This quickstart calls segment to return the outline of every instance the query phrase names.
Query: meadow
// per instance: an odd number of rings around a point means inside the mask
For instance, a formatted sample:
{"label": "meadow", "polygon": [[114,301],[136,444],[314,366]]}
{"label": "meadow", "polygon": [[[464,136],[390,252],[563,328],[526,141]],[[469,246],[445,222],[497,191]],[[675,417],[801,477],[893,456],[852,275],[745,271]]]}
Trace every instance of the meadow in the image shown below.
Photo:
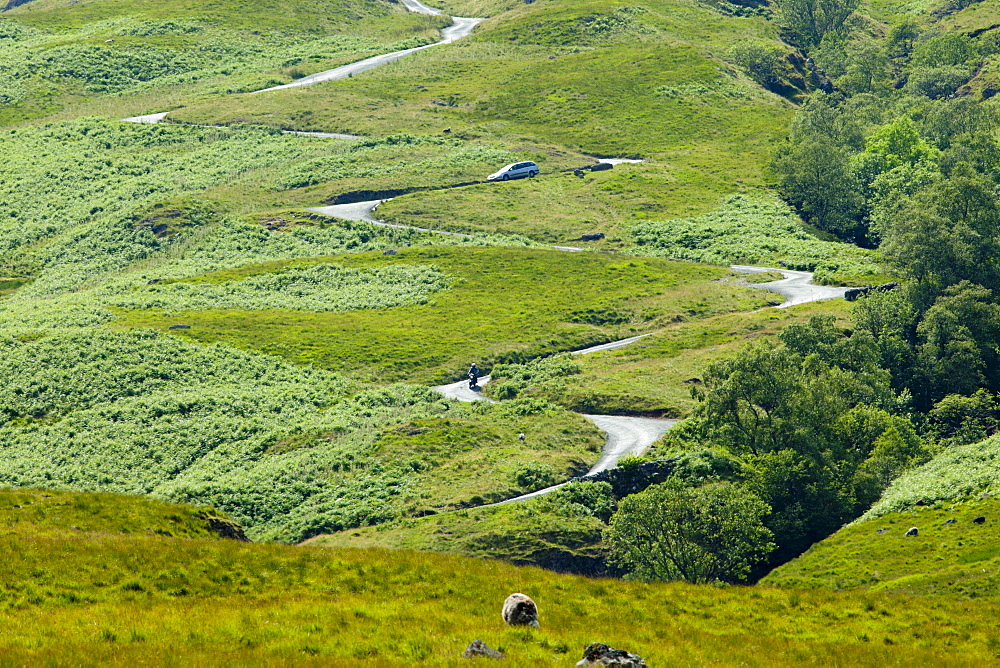
{"label": "meadow", "polygon": [[563,356],[519,364],[502,365],[494,368],[491,383],[484,388],[487,395],[500,397],[540,397],[569,409],[587,413],[641,415],[686,418],[697,403],[690,390],[700,383],[700,374],[710,363],[731,356],[754,340],[773,337],[788,324],[806,322],[810,316],[821,313],[836,314],[841,325],[847,325],[848,310],[845,302],[818,302],[781,309],[768,308],[751,313],[722,314],[704,318],[687,317],[668,325],[637,342],[621,348],[578,356]]}
{"label": "meadow", "polygon": [[171,108],[186,100],[283,83],[371,55],[431,43],[443,19],[411,13],[389,2],[357,3],[353,6],[325,1],[301,3],[292,11],[275,12],[273,4],[223,3],[197,9],[184,2],[89,2],[82,6],[36,0],[6,12],[1,29],[0,54],[6,66],[1,79],[5,84],[0,102],[0,125],[18,125],[39,117],[73,118],[94,113],[115,117],[135,115],[160,106]]}
{"label": "meadow", "polygon": [[[1,552],[0,618],[5,627],[0,649],[10,663],[132,663],[137,665],[250,663],[351,664],[359,661],[390,664],[419,661],[428,665],[461,665],[461,650],[476,637],[504,651],[513,665],[563,665],[578,658],[588,643],[598,640],[637,653],[653,665],[717,662],[753,665],[792,665],[816,661],[871,665],[968,665],[990,661],[996,650],[996,637],[981,624],[993,604],[982,600],[972,610],[966,602],[914,597],[735,587],[721,588],[671,584],[644,584],[564,575],[492,561],[418,552],[244,544],[205,536],[203,509],[145,501],[135,506],[133,498],[4,490],[0,492]],[[529,594],[539,603],[541,629],[507,628],[498,614],[504,597],[517,590]]]}
{"label": "meadow", "polygon": [[[728,18],[694,2],[654,3],[625,8],[605,2],[541,3],[513,7],[500,19],[485,21],[469,39],[416,54],[353,78],[314,87],[249,96],[217,96],[176,109],[169,117],[175,121],[213,124],[258,123],[285,129],[323,130],[375,136],[405,132],[434,135],[444,132],[474,142],[497,142],[536,162],[551,150],[616,157],[640,157],[652,161],[649,169],[604,184],[549,182],[508,198],[483,189],[466,190],[452,202],[448,193],[414,195],[389,204],[385,214],[416,222],[423,216],[454,225],[457,218],[479,228],[493,224],[538,229],[534,216],[564,224],[587,221],[602,231],[613,226],[619,213],[658,217],[686,216],[712,211],[727,194],[767,184],[761,170],[775,141],[782,139],[792,106],[746,79],[726,58],[731,43],[745,39],[774,39],[774,27],[759,18]],[[504,212],[523,195],[531,200]],[[500,198],[502,214],[491,214]],[[595,202],[598,219],[589,220]],[[553,203],[558,212],[544,212]]]}
{"label": "meadow", "polygon": [[[398,380],[437,382],[458,378],[474,359],[487,369],[496,361],[515,361],[653,331],[681,317],[701,318],[720,313],[753,310],[769,302],[767,293],[739,286],[711,282],[729,272],[722,268],[652,259],[526,248],[456,247],[452,248],[401,249],[394,255],[368,253],[292,262],[296,266],[335,262],[347,267],[371,270],[398,265],[433,266],[453,279],[450,289],[433,294],[423,305],[336,313],[283,310],[160,312],[154,309],[124,312],[114,326],[165,328],[180,321],[191,326],[177,334],[202,343],[222,342],[277,355],[298,364],[309,364],[350,374],[357,378],[384,382]],[[274,263],[219,273],[217,280],[230,280],[274,271],[290,263]]]}
{"label": "meadow", "polygon": [[[996,513],[1000,506],[995,498],[977,495],[968,500],[935,503],[883,514],[855,522],[815,545],[801,557],[772,571],[760,584],[767,586],[802,589],[819,587],[836,590],[862,590],[961,601],[996,601],[1000,595],[1000,532]],[[914,536],[904,535],[914,526],[919,532]],[[980,524],[973,521],[978,518],[986,518]]]}

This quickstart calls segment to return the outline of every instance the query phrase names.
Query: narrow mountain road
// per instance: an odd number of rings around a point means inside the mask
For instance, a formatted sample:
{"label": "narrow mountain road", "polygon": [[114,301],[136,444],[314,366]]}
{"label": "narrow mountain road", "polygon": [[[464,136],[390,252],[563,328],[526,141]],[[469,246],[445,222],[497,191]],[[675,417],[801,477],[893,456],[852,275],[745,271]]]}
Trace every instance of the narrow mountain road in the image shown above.
{"label": "narrow mountain road", "polygon": [[[593,423],[605,434],[606,439],[601,456],[586,475],[592,475],[615,467],[620,459],[626,456],[642,454],[671,427],[680,420],[641,418],[632,417],[582,414]],[[431,388],[448,398],[466,402],[481,401],[498,402],[482,395],[481,388],[490,381],[490,375],[479,378],[479,388],[470,389],[467,380]],[[623,347],[649,335],[644,334],[575,351],[571,354],[586,354]],[[569,482],[556,485],[490,505],[499,505],[531,499],[553,491]]]}
{"label": "narrow mountain road", "polygon": [[[399,51],[383,54],[352,63],[333,69],[306,76],[287,84],[266,88],[254,93],[265,92],[310,86],[314,84],[344,79],[387,64],[412,54],[432,47],[451,43],[470,34],[477,24],[485,19],[475,18],[453,17],[453,25],[441,30],[441,40],[434,43]],[[441,13],[430,9],[420,3],[414,3],[431,11],[419,13]],[[411,2],[403,2],[412,11],[419,11],[412,8]]]}
{"label": "narrow mountain road", "polygon": [[786,308],[790,306],[828,299],[843,298],[846,291],[851,288],[841,287],[821,286],[812,283],[813,274],[809,272],[784,269],[741,265],[732,265],[732,269],[740,273],[748,274],[779,271],[785,278],[781,280],[757,284],[753,286],[783,295],[787,300],[777,308]]}

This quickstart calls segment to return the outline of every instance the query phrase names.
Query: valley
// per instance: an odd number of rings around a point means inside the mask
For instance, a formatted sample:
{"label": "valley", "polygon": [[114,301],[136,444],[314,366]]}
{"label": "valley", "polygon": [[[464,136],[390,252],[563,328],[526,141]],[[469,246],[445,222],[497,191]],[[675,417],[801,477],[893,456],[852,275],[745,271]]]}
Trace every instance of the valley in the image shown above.
{"label": "valley", "polygon": [[[18,665],[188,664],[457,665],[473,638],[501,650],[512,665],[566,665],[595,640],[641,655],[649,665],[980,665],[1000,655],[988,617],[995,600],[994,435],[1000,428],[1000,223],[996,1],[860,5],[856,2],[649,0],[631,7],[595,0],[297,0],[293,3],[31,0],[0,10],[0,529],[3,660]],[[541,608],[541,628],[505,625],[499,606],[512,591],[528,593]],[[487,182],[504,164],[538,165],[528,178]],[[485,374],[473,388],[463,374],[474,360]]]}

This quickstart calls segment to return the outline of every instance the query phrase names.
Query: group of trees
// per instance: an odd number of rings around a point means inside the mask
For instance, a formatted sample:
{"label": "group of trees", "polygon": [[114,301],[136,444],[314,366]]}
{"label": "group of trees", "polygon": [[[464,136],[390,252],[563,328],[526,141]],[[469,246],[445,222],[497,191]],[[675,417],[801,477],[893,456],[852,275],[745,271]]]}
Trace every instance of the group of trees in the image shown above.
{"label": "group of trees", "polygon": [[[623,501],[607,532],[613,560],[637,578],[740,581],[793,557],[865,511],[903,470],[928,460],[937,450],[982,439],[1000,429],[1000,145],[997,141],[1000,116],[984,95],[956,94],[985,59],[1000,51],[998,36],[989,31],[978,37],[921,28],[908,19],[882,30],[851,18],[857,2],[834,0],[775,0],[773,6],[787,36],[833,80],[834,92],[815,91],[803,102],[771,164],[780,191],[808,223],[847,242],[878,249],[888,274],[901,279],[899,290],[871,293],[855,304],[852,329],[842,331],[829,316],[785,328],[776,344],[761,342],[708,369],[694,416],[667,435],[675,447],[713,447],[727,463],[695,484],[668,483]],[[742,46],[738,54],[752,76],[761,77],[778,56]]]}

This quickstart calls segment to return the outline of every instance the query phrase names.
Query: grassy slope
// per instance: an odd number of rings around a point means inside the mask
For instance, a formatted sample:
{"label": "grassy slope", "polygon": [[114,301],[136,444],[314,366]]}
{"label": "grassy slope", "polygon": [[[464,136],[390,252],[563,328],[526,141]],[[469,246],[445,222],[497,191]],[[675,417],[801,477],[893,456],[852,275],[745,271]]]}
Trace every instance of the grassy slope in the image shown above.
{"label": "grassy slope", "polygon": [[[839,590],[856,589],[955,599],[974,599],[1000,601],[1000,502],[990,498],[981,500],[943,504],[933,507],[919,507],[852,524],[814,546],[802,556],[778,568],[763,580],[762,584],[783,587],[822,587]],[[912,527],[918,527],[918,535],[908,537],[903,534]],[[985,523],[975,524],[972,519],[985,516]],[[950,519],[958,520],[953,524],[943,524]]]}
{"label": "grassy slope", "polygon": [[590,574],[606,573],[605,554],[600,542],[605,523],[591,516],[573,516],[556,512],[535,500],[498,506],[455,511],[419,518],[408,518],[376,527],[365,527],[317,536],[306,541],[306,545],[336,548],[370,548],[423,551],[479,558],[498,559],[520,565],[538,565],[558,571]]}
{"label": "grassy slope", "polygon": [[[871,665],[964,665],[987,662],[995,653],[995,634],[981,621],[995,612],[986,601],[970,612],[964,602],[887,598],[875,593],[856,596],[819,591],[789,592],[775,589],[694,587],[678,584],[654,585],[588,579],[473,559],[395,551],[298,548],[123,533],[114,519],[108,524],[86,517],[85,509],[113,504],[113,496],[97,504],[81,495],[71,507],[79,509],[69,520],[89,530],[59,532],[24,521],[0,538],[0,620],[5,630],[0,646],[5,661],[14,664],[79,663],[230,665],[236,663],[356,664],[359,660],[387,664],[461,665],[460,652],[475,637],[505,651],[512,665],[564,665],[580,656],[585,645],[597,639],[642,655],[650,665],[721,663],[768,666],[814,662]],[[513,591],[524,591],[540,604],[541,630],[506,628],[499,616],[502,600]],[[0,508],[9,508],[24,497],[0,492]],[[128,512],[132,499],[123,496],[116,505],[119,512]],[[187,513],[160,505],[154,513]]]}
{"label": "grassy slope", "polygon": [[[436,294],[426,305],[344,313],[311,313],[291,311],[206,311],[183,313],[131,312],[124,315],[117,326],[166,328],[177,321],[192,325],[181,336],[203,342],[221,341],[282,356],[297,363],[306,363],[380,380],[440,380],[457,377],[472,360],[489,360],[514,351],[530,355],[577,348],[654,329],[681,316],[704,316],[759,307],[770,298],[766,293],[710,282],[727,270],[695,264],[534,249],[444,248],[401,250],[397,255],[365,254],[340,259],[349,267],[373,267],[396,264],[432,264],[456,279],[452,289]],[[574,312],[601,308],[625,315],[626,324],[603,326],[569,322]],[[265,265],[242,272],[226,272],[218,280],[273,269],[276,265]]]}
{"label": "grassy slope", "polygon": [[662,415],[668,417],[685,417],[696,403],[690,394],[691,384],[684,381],[699,377],[709,364],[732,355],[750,341],[763,337],[773,337],[787,324],[804,321],[817,313],[833,313],[843,320],[847,314],[847,305],[843,300],[802,305],[784,309],[766,309],[753,313],[726,314],[700,320],[688,320],[665,328],[635,344],[618,349],[573,358],[582,368],[582,374],[564,377],[557,387],[542,387],[536,392],[525,392],[524,396],[537,395],[574,410],[597,413]]}
{"label": "grassy slope", "polygon": [[[236,0],[206,5],[174,0],[143,2],[36,0],[3,14],[8,23],[29,28],[17,42],[0,41],[0,51],[14,75],[18,101],[0,108],[0,124],[17,124],[36,117],[74,118],[89,113],[120,117],[168,109],[211,95],[237,90],[253,90],[380,53],[434,41],[443,19],[406,12],[400,5],[379,0],[334,1],[310,0],[288,7],[272,2],[255,3]],[[133,80],[125,97],[113,94],[122,87],[112,81],[126,69]],[[53,64],[46,59],[54,53],[60,54]],[[108,73],[100,72],[107,63]]]}
{"label": "grassy slope", "polygon": [[[621,12],[614,3],[591,0],[565,5],[544,0],[514,9],[481,25],[474,36],[452,45],[435,48],[349,80],[303,89],[251,96],[223,96],[174,112],[173,119],[198,122],[260,121],[275,126],[381,135],[402,131],[436,134],[449,127],[455,135],[472,140],[497,140],[531,158],[543,143],[556,142],[572,149],[602,155],[653,157],[654,161],[638,176],[604,192],[584,192],[587,197],[572,213],[555,213],[587,218],[587,203],[601,200],[611,216],[688,215],[712,209],[721,197],[738,189],[737,181],[760,185],[760,168],[792,113],[785,103],[735,76],[733,68],[718,59],[734,40],[751,37],[773,38],[773,26],[761,20],[728,18],[688,2],[648,2],[633,13]],[[465,202],[450,203],[430,194],[409,196],[387,206],[387,213],[429,208],[443,217],[470,209]],[[528,192],[537,218],[547,224],[549,215],[540,204],[553,197],[578,195],[579,185],[557,184],[542,193]],[[605,16],[615,27],[605,32],[588,32],[587,21]],[[491,207],[490,191],[469,191],[480,211]]]}

